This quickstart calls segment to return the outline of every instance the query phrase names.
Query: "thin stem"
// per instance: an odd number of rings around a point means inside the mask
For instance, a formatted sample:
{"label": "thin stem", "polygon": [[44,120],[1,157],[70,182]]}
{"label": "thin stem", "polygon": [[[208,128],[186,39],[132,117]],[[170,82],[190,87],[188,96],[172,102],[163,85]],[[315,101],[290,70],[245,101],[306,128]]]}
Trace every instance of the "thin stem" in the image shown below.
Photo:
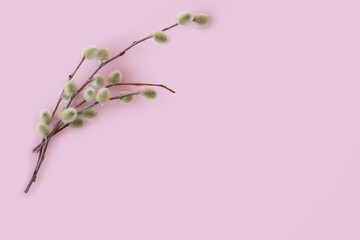
{"label": "thin stem", "polygon": [[131,96],[139,95],[143,92],[139,91],[138,92],[132,93],[129,94],[116,96],[109,99],[110,100],[108,101],[113,100],[119,99],[119,100],[126,97]]}
{"label": "thin stem", "polygon": [[178,23],[176,23],[172,25],[163,29],[162,30],[162,31],[166,31],[174,27],[178,26]]}
{"label": "thin stem", "polygon": [[34,152],[38,150],[45,141],[45,139],[43,138],[41,143],[37,145],[33,150],[32,148],[32,152]]}
{"label": "thin stem", "polygon": [[[73,78],[80,67],[84,61],[85,60],[85,56],[83,56],[80,62],[75,69],[73,73],[68,76],[68,81],[69,81]],[[52,116],[54,116],[57,110],[59,105],[62,100],[62,95],[64,90],[63,89],[59,97],[56,105],[53,111]]]}
{"label": "thin stem", "polygon": [[74,76],[84,61],[85,60],[85,56],[83,56],[80,62],[72,74],[70,74],[68,80],[71,80]]}
{"label": "thin stem", "polygon": [[45,153],[49,142],[49,139],[46,138],[45,141],[45,145],[42,147],[41,148],[39,154],[38,161],[32,176],[25,190],[23,191],[27,194],[32,185],[36,180],[37,176],[37,174],[40,168],[45,157]]}
{"label": "thin stem", "polygon": [[86,103],[86,100],[84,100],[75,106],[76,108],[79,107],[85,103]]}
{"label": "thin stem", "polygon": [[63,126],[58,128],[58,129],[54,134],[54,135],[61,131],[70,125],[68,122],[67,124],[63,125]]}
{"label": "thin stem", "polygon": [[161,87],[168,90],[169,91],[173,93],[175,93],[175,91],[169,88],[164,85],[160,84],[156,84],[140,83],[118,83],[120,84],[116,84],[105,86],[108,88],[110,88],[116,86],[123,86],[127,85],[138,86],[154,86]]}

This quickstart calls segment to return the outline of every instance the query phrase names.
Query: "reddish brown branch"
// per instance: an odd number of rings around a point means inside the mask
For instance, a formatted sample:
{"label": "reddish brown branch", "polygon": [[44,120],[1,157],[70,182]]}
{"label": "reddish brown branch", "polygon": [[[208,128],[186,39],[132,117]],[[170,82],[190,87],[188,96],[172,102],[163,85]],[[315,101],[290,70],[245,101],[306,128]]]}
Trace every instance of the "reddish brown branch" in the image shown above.
{"label": "reddish brown branch", "polygon": [[25,190],[23,191],[26,193],[28,192],[32,185],[36,180],[37,176],[37,174],[40,168],[45,157],[45,154],[49,141],[48,139],[45,139],[45,145],[40,148],[39,156],[38,159],[37,164],[34,171],[32,176]]}
{"label": "reddish brown branch", "polygon": [[[68,81],[69,81],[73,78],[80,67],[84,61],[85,60],[85,56],[83,56],[80,62],[75,69],[73,73],[68,76]],[[53,111],[52,115],[54,116],[57,110],[59,105],[62,100],[62,95],[64,90],[63,89],[59,97],[56,105]]]}

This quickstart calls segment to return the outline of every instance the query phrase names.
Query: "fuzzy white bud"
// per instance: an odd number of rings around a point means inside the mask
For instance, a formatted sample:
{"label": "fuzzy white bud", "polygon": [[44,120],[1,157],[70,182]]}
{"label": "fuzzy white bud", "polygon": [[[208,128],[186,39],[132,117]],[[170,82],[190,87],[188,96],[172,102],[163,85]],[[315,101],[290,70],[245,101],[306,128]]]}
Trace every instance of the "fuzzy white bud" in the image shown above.
{"label": "fuzzy white bud", "polygon": [[169,39],[166,33],[162,31],[158,30],[154,30],[156,31],[153,31],[152,36],[153,34],[153,42],[159,44],[165,44],[169,42]]}
{"label": "fuzzy white bud", "polygon": [[94,100],[96,95],[96,90],[92,87],[88,87],[84,90],[83,94],[83,98],[84,96],[85,101],[90,102]]}
{"label": "fuzzy white bud", "polygon": [[75,95],[76,94],[78,90],[78,86],[77,85],[73,80],[68,80],[70,81],[67,81],[65,85],[64,90],[65,95],[70,96],[70,97]]}
{"label": "fuzzy white bud", "polygon": [[104,83],[104,78],[99,74],[95,74],[92,79],[92,85],[95,87],[101,87]]}
{"label": "fuzzy white bud", "polygon": [[108,88],[102,88],[97,92],[96,96],[96,100],[102,105],[103,105],[109,101],[110,97],[110,92]]}
{"label": "fuzzy white bud", "polygon": [[102,48],[98,50],[97,60],[100,62],[106,62],[109,58],[110,55],[108,50],[106,48]]}
{"label": "fuzzy white bud", "polygon": [[69,123],[73,121],[77,118],[77,112],[75,108],[71,108],[71,107],[66,109],[62,112],[61,117],[62,122],[67,123]]}
{"label": "fuzzy white bud", "polygon": [[144,87],[142,90],[142,98],[147,100],[151,100],[156,98],[157,94],[155,90],[152,88],[148,87]]}
{"label": "fuzzy white bud", "polygon": [[80,118],[76,118],[75,120],[70,123],[70,125],[71,127],[76,129],[78,128],[82,128],[84,125],[84,120]]}
{"label": "fuzzy white bud", "polygon": [[95,45],[91,45],[86,47],[83,49],[83,54],[86,59],[91,60],[96,58],[97,54],[97,49]]}
{"label": "fuzzy white bud", "polygon": [[195,26],[199,27],[203,27],[207,25],[209,21],[209,17],[208,15],[203,13],[201,13],[197,14],[194,18],[194,22]]}
{"label": "fuzzy white bud", "polygon": [[41,123],[40,122],[37,126],[37,132],[39,136],[43,138],[47,137],[50,133],[51,132],[50,128],[47,124]]}
{"label": "fuzzy white bud", "polygon": [[[128,104],[132,102],[134,98],[134,95],[130,95],[129,94],[133,93],[129,91],[121,91],[119,95],[120,96],[124,96],[126,97],[121,97],[123,98],[119,99],[119,103],[124,104]],[[129,95],[129,96],[125,96],[128,95]]]}
{"label": "fuzzy white bud", "polygon": [[119,70],[115,70],[109,74],[108,79],[109,83],[112,84],[112,85],[121,83],[123,78],[122,72]]}
{"label": "fuzzy white bud", "polygon": [[85,109],[82,114],[82,116],[85,120],[90,121],[94,120],[97,116],[97,111],[93,108],[87,108],[89,109]]}
{"label": "fuzzy white bud", "polygon": [[52,120],[52,114],[49,110],[45,109],[41,110],[39,114],[39,118],[40,122],[49,125]]}
{"label": "fuzzy white bud", "polygon": [[185,26],[192,22],[194,18],[193,14],[189,11],[182,11],[184,12],[180,12],[176,17],[176,19],[177,23],[181,26]]}

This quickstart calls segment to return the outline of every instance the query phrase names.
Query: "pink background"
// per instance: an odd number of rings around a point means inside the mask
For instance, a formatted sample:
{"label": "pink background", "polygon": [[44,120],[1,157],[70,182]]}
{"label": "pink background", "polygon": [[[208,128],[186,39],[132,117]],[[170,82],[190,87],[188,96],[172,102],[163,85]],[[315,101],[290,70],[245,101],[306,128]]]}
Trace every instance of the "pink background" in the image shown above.
{"label": "pink background", "polygon": [[[0,205],[0,239],[62,239],[152,239],[156,240],[213,239],[279,240],[360,239],[359,147],[360,143],[360,61],[359,0],[237,1],[233,0],[131,1],[108,0],[98,1],[23,1],[2,1],[1,6],[2,83]],[[198,29],[191,26],[169,30],[171,41],[167,46],[160,46],[148,41],[136,47],[101,71],[104,76],[116,68],[122,69],[125,82],[163,83],[176,90],[176,95],[159,89],[159,97],[153,101],[138,100],[130,106],[121,106],[114,102],[103,107],[98,119],[80,130],[69,129],[53,139],[37,182],[26,196],[23,191],[35,165],[36,155],[29,152],[40,140],[35,131],[38,113],[41,108],[52,108],[66,79],[80,59],[82,48],[90,44],[108,48],[113,54],[152,31],[172,24],[177,13],[184,9],[211,14],[212,22],[207,28]],[[95,66],[95,62],[87,62],[74,80],[83,82]]]}

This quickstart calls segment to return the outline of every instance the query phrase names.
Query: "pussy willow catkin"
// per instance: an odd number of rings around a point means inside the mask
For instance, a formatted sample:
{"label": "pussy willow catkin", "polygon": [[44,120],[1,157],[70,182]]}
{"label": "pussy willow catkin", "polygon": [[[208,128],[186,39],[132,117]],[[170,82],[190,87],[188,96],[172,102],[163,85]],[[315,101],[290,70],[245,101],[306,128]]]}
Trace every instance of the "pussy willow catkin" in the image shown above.
{"label": "pussy willow catkin", "polygon": [[85,109],[82,114],[82,117],[86,120],[90,121],[94,120],[97,116],[98,113],[97,113],[96,109],[92,108],[87,108],[89,109]]}
{"label": "pussy willow catkin", "polygon": [[95,74],[92,78],[92,85],[95,87],[101,87],[105,82],[103,77],[99,74]]}
{"label": "pussy willow catkin", "polygon": [[123,76],[121,71],[119,70],[115,70],[109,74],[108,79],[109,83],[112,84],[118,84],[122,82]]}
{"label": "pussy willow catkin", "polygon": [[67,108],[64,110],[63,111],[61,115],[61,121],[64,123],[70,123],[76,119],[78,114],[77,115],[77,110],[75,108],[69,107],[71,108]]}
{"label": "pussy willow catkin", "polygon": [[133,95],[129,95],[133,92],[127,91],[121,91],[119,94],[119,96],[123,97],[119,100],[119,103],[124,104],[129,104],[133,101],[134,97]]}
{"label": "pussy willow catkin", "polygon": [[102,105],[106,104],[109,101],[110,97],[110,92],[108,88],[104,87],[105,88],[101,88],[97,93],[96,96],[96,100]]}
{"label": "pussy willow catkin", "polygon": [[93,101],[96,95],[96,90],[92,87],[87,87],[83,92],[83,97],[85,101],[89,102]]}
{"label": "pussy willow catkin", "polygon": [[108,50],[106,48],[102,48],[98,50],[97,59],[100,62],[104,62],[108,60],[110,55]]}
{"label": "pussy willow catkin", "polygon": [[[197,27],[203,27],[208,25],[209,21],[209,16],[203,13],[199,13],[195,15],[189,11],[182,11],[174,17],[175,23],[165,28],[157,30],[153,30],[151,34],[133,42],[123,50],[111,57],[108,49],[104,48],[99,49],[94,45],[89,45],[82,50],[82,57],[80,62],[72,73],[68,76],[53,112],[46,109],[41,110],[38,116],[39,122],[36,127],[36,131],[43,140],[32,151],[38,153],[38,161],[36,164],[35,169],[25,190],[26,194],[37,178],[37,174],[44,160],[49,144],[53,137],[69,127],[76,129],[82,128],[97,118],[99,110],[113,100],[115,100],[122,105],[128,104],[134,101],[135,97],[141,95],[142,99],[149,100],[155,99],[158,95],[153,87],[160,87],[174,93],[176,92],[162,84],[142,83],[124,83],[124,73],[117,69],[113,69],[104,79],[105,74],[101,71],[104,66],[122,56],[133,47],[150,39],[155,43],[161,45],[168,44],[170,39],[166,31],[179,26],[184,27],[192,23]],[[99,65],[89,77],[81,84],[74,78],[78,70],[86,60],[93,60],[97,61]],[[130,91],[127,86],[138,87],[142,86],[142,90]],[[112,97],[111,88],[116,92]]]}

